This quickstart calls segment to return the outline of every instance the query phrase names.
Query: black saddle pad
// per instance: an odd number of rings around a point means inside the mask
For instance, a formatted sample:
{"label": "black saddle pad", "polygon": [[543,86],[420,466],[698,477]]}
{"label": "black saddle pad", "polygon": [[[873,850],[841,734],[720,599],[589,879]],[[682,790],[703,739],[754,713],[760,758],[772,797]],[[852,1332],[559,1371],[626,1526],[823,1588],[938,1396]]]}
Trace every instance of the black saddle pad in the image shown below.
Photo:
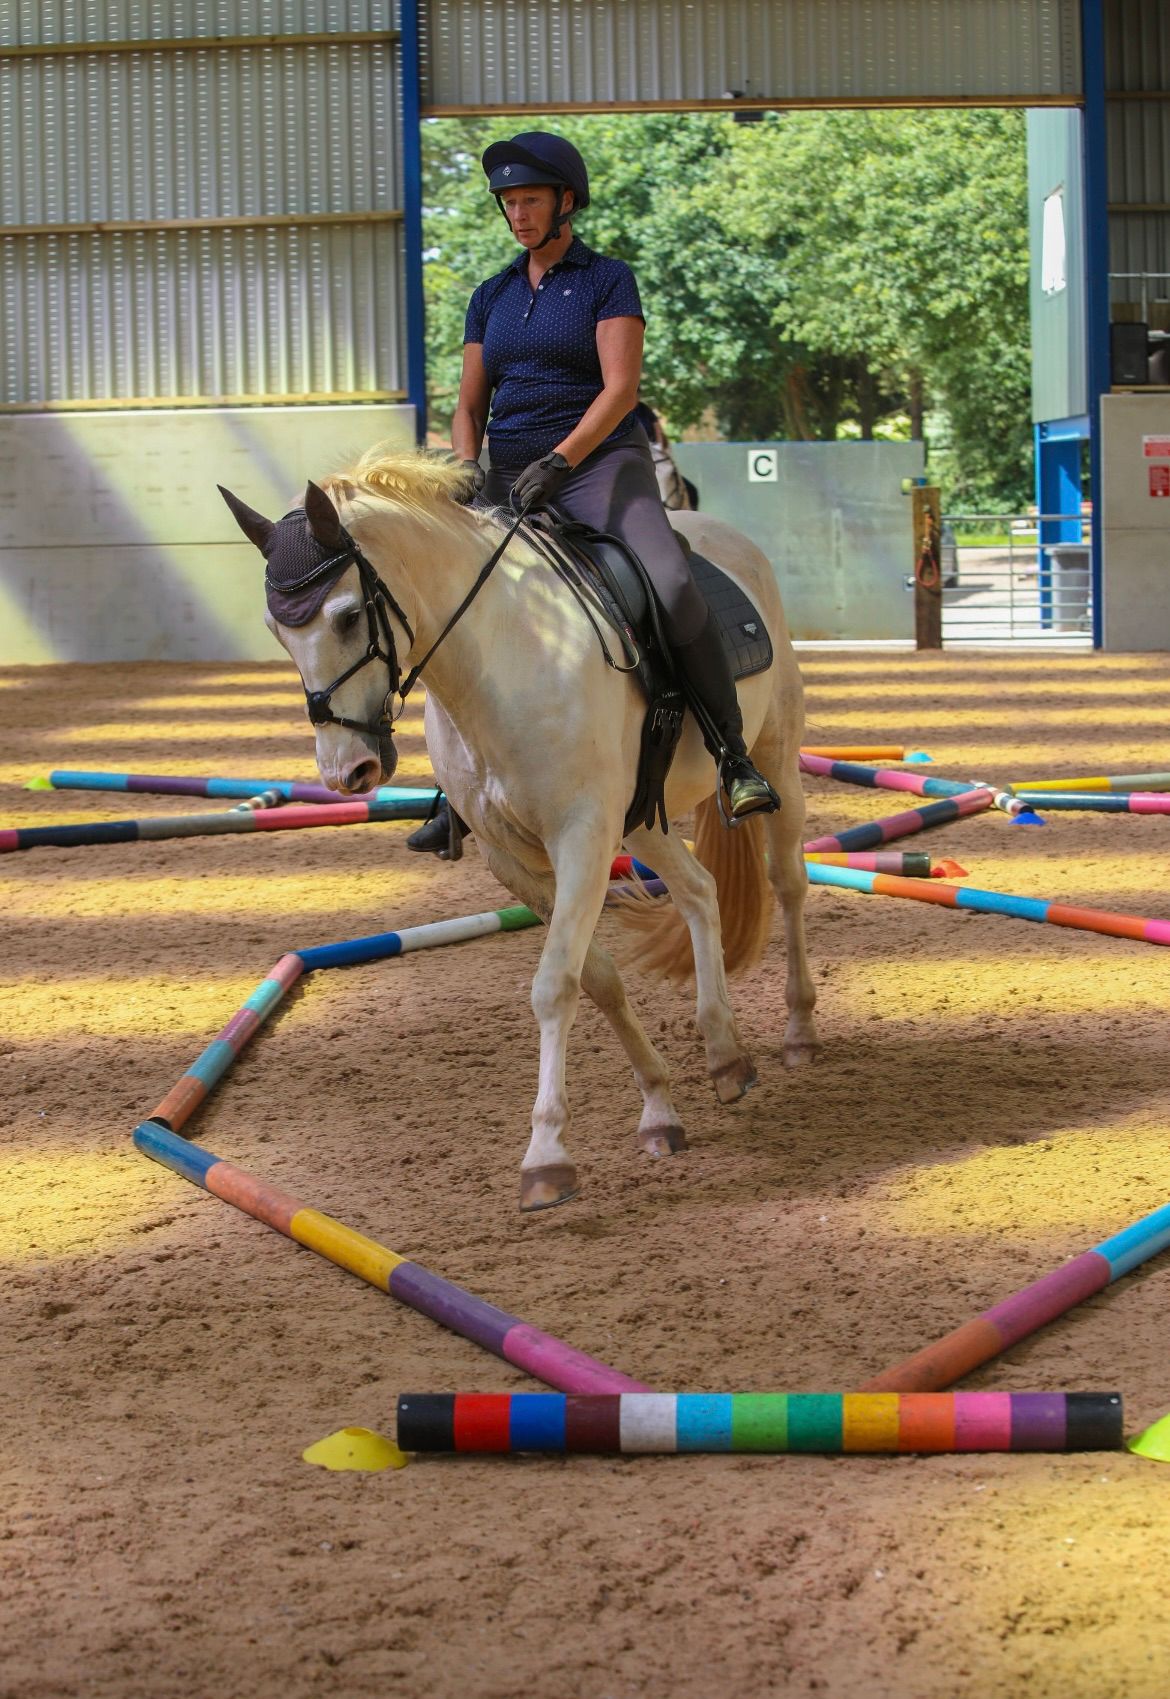
{"label": "black saddle pad", "polygon": [[[772,664],[773,650],[770,636],[757,609],[741,588],[708,558],[696,552],[680,533],[675,533],[689,560],[697,584],[717,620],[735,679],[741,679],[767,669]],[[582,553],[600,555],[621,588],[636,629],[641,633],[646,612],[643,585],[622,547],[594,537]]]}

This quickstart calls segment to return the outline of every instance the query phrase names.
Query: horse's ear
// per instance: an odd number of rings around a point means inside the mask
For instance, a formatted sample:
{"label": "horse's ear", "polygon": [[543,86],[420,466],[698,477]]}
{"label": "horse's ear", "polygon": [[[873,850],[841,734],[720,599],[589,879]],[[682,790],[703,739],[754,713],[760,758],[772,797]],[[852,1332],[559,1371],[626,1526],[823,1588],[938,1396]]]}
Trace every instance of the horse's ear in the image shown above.
{"label": "horse's ear", "polygon": [[339,516],[328,495],[310,480],[306,486],[304,509],[312,535],[321,546],[331,551],[339,550],[342,546],[344,533]]}
{"label": "horse's ear", "polygon": [[269,541],[275,528],[273,522],[251,508],[223,486],[217,486],[226,503],[246,537],[262,552],[266,552]]}

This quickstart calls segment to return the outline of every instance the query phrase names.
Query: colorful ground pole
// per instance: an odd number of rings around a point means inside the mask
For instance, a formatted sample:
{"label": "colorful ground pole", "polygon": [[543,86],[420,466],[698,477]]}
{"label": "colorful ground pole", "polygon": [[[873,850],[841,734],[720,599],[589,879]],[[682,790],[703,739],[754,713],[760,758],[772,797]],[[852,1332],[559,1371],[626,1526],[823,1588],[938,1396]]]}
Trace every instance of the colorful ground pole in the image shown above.
{"label": "colorful ground pole", "polygon": [[[287,801],[310,803],[338,803],[339,794],[319,784],[263,779],[139,775],[97,771],[53,770],[46,780],[34,780],[27,789],[76,789],[185,795],[224,799],[245,800],[270,790],[278,793]],[[384,803],[399,802],[425,802],[429,809],[438,794],[434,788],[383,786],[362,800]]]}
{"label": "colorful ground pole", "polygon": [[827,777],[856,785],[906,791],[928,797],[949,797],[967,794],[985,788],[971,782],[925,776],[915,773],[888,770],[822,757],[808,751],[800,751],[800,769],[811,776]]}
{"label": "colorful ground pole", "polygon": [[1034,810],[1075,811],[1119,813],[1124,812],[1147,815],[1170,814],[1170,794],[1150,792],[1113,792],[1107,793],[1084,791],[1068,792],[1020,789],[1012,792],[1015,800]]}
{"label": "colorful ground pole", "polygon": [[919,808],[847,829],[836,835],[827,835],[805,842],[805,852],[828,851],[847,852],[868,850],[902,837],[935,827],[960,817],[990,809],[995,795],[990,788],[978,788]]}
{"label": "colorful ground pole", "polygon": [[974,1318],[940,1339],[865,1382],[861,1390],[876,1392],[932,1392],[947,1388],[980,1365],[992,1359],[1170,1246],[1170,1205],[1164,1206]]}
{"label": "colorful ground pole", "polygon": [[286,830],[422,819],[430,812],[431,802],[401,801],[377,802],[361,798],[328,804],[290,805],[272,809],[216,812],[200,815],[162,816],[100,822],[86,822],[34,827],[0,829],[0,854],[42,847],[71,847]]}
{"label": "colorful ground pole", "polygon": [[1007,787],[1011,792],[1034,791],[1046,791],[1067,792],[1080,791],[1099,792],[1170,791],[1170,773],[1145,773],[1141,774],[1064,779],[1032,780],[1015,783]]}
{"label": "colorful ground pole", "polygon": [[810,883],[917,900],[954,908],[970,909],[1035,922],[1042,922],[1160,945],[1170,945],[1170,921],[1132,916],[937,882],[916,881],[851,869],[806,863]]}
{"label": "colorful ground pole", "polygon": [[141,1152],[271,1227],[552,1385],[570,1392],[589,1393],[645,1389],[642,1384],[470,1294],[241,1169],[210,1154],[178,1132],[230,1068],[247,1043],[305,972],[383,959],[420,949],[539,924],[536,914],[519,906],[287,953],[132,1136]]}
{"label": "colorful ground pole", "polygon": [[642,1384],[471,1294],[251,1174],[215,1156],[151,1119],[139,1125],[133,1135],[137,1149],[186,1179],[399,1300],[554,1387],[581,1393],[616,1393],[623,1390],[644,1390]]}
{"label": "colorful ground pole", "polygon": [[833,760],[858,761],[886,760],[929,762],[931,758],[922,751],[908,752],[904,746],[862,745],[842,746],[802,746],[799,754],[821,757]]}
{"label": "colorful ground pole", "polygon": [[1123,1403],[1118,1393],[1028,1393],[664,1394],[629,1393],[565,1397],[545,1394],[400,1394],[397,1403],[397,1441],[402,1450],[418,1452],[717,1453],[872,1453],[1115,1450],[1122,1444]]}
{"label": "colorful ground pole", "polygon": [[955,862],[947,860],[935,865],[929,854],[924,852],[872,851],[838,852],[822,851],[805,852],[806,861],[824,865],[858,868],[865,871],[876,872],[911,878],[957,877],[963,872]]}

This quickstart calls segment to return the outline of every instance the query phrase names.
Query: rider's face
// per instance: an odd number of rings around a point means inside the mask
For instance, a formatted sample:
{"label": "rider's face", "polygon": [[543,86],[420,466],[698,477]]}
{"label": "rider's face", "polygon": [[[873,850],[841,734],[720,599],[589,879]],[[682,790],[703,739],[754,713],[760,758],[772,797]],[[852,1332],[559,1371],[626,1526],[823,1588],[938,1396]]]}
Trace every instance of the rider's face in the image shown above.
{"label": "rider's face", "polygon": [[[544,238],[552,222],[556,201],[556,190],[550,186],[535,185],[506,190],[502,197],[502,203],[514,236],[526,247],[531,247]],[[566,203],[572,198],[566,193]]]}

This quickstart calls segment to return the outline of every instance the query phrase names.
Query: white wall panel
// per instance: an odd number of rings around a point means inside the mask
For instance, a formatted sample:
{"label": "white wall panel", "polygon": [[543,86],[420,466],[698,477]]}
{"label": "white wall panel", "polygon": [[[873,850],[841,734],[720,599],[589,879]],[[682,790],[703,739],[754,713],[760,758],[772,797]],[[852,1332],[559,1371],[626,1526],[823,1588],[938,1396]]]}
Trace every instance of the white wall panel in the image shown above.
{"label": "white wall panel", "polygon": [[733,89],[756,101],[823,103],[907,100],[1075,100],[1081,88],[1078,0],[446,0],[423,8],[426,33],[425,102],[433,113],[471,106],[496,110],[583,105],[722,102]]}

